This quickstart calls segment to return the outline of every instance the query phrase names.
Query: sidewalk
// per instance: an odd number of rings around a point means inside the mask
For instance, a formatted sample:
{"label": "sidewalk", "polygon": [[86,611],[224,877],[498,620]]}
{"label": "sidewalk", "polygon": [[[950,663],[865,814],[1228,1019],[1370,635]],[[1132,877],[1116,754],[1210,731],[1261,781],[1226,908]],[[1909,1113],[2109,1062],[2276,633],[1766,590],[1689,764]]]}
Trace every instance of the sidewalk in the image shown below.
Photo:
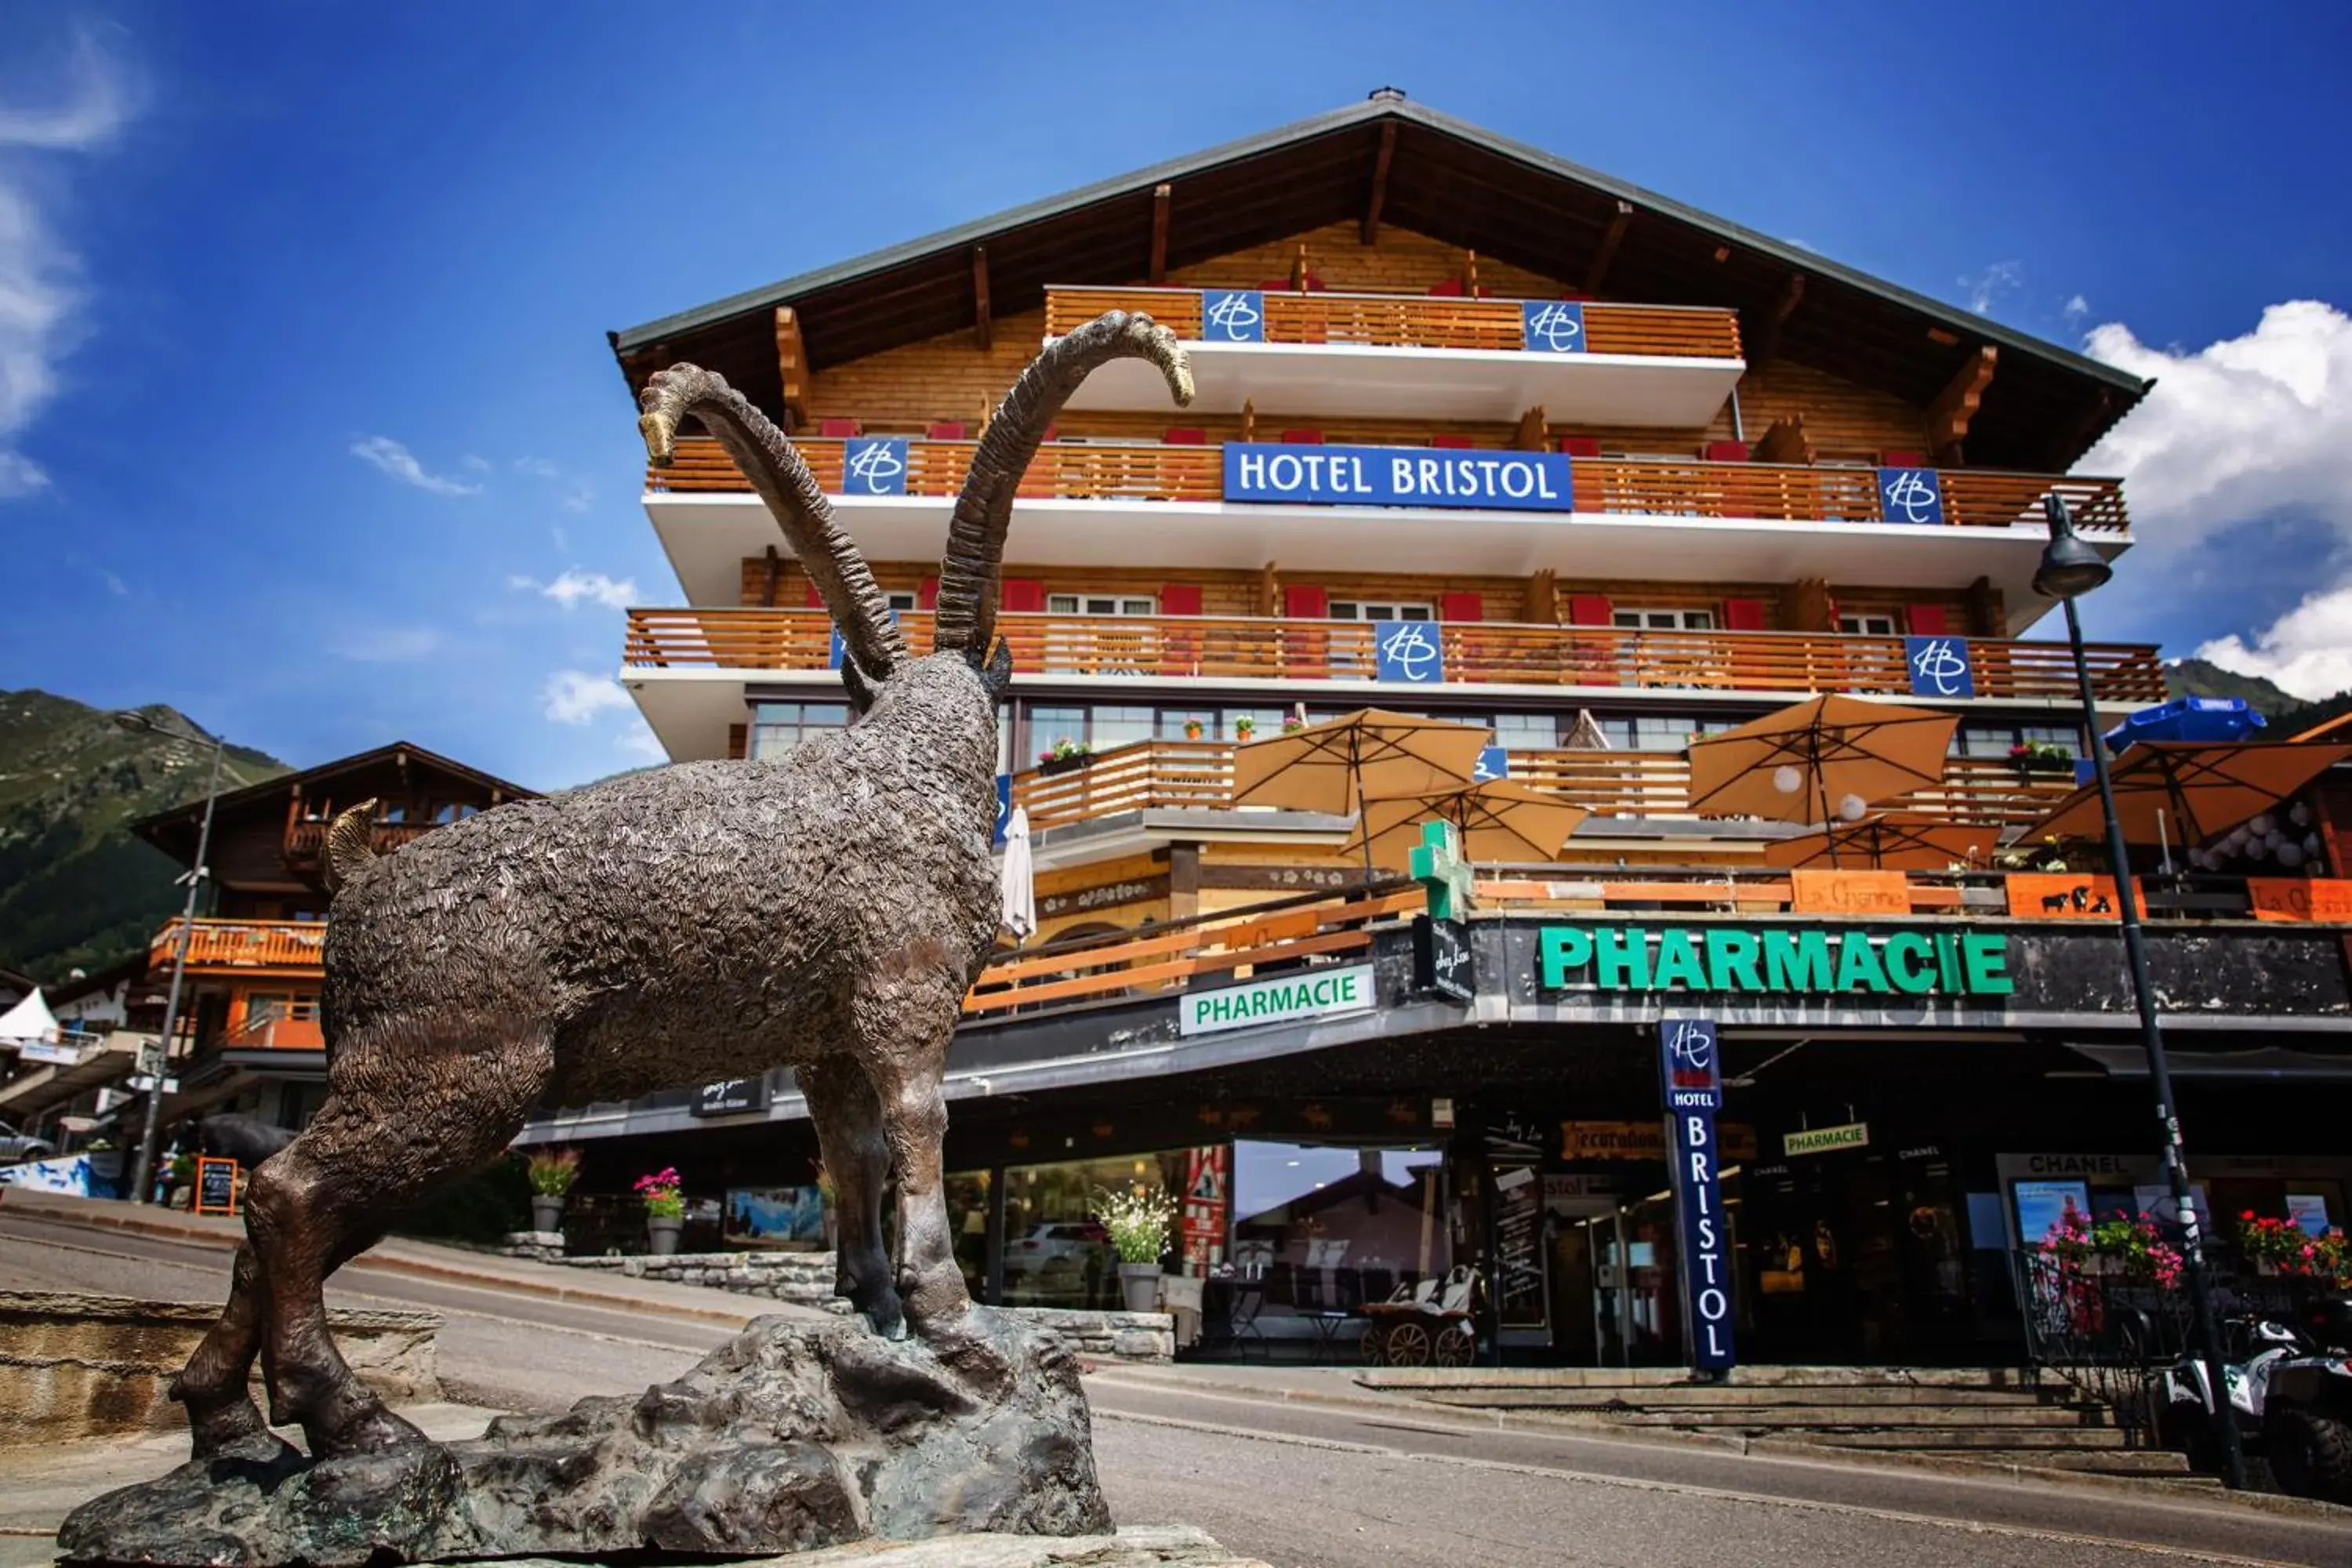
{"label": "sidewalk", "polygon": [[[655,1313],[738,1328],[758,1316],[816,1314],[810,1310],[770,1300],[735,1296],[727,1291],[555,1267],[422,1241],[392,1238],[344,1266],[344,1275],[381,1272],[613,1310]],[[245,1238],[243,1220],[100,1199],[9,1189],[0,1200],[0,1216],[65,1227],[140,1236],[231,1251]]]}

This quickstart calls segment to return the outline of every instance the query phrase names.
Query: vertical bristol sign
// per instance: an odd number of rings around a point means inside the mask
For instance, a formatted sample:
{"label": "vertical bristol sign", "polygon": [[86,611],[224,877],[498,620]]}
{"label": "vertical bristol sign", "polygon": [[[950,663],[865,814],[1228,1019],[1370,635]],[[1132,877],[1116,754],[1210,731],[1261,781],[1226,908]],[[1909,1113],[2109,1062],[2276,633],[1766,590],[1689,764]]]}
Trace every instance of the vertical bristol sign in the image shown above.
{"label": "vertical bristol sign", "polygon": [[1661,1070],[1667,1123],[1666,1147],[1680,1219],[1681,1258],[1687,1345],[1693,1367],[1719,1373],[1735,1364],[1733,1295],[1727,1216],[1721,1202],[1716,1114],[1721,1104],[1720,1068],[1717,1026],[1713,1020],[1683,1018],[1659,1021]]}

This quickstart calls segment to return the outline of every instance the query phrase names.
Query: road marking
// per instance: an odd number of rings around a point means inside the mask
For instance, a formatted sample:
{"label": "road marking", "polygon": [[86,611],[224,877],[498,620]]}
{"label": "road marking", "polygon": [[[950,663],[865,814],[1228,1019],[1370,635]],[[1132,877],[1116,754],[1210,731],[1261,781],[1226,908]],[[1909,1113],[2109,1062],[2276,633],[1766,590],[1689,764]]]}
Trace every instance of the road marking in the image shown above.
{"label": "road marking", "polygon": [[1956,1531],[1969,1534],[2129,1552],[2159,1558],[2228,1565],[2231,1568],[2298,1568],[2284,1560],[2217,1554],[2210,1552],[2034,1527],[1958,1519],[1855,1504],[1776,1496],[1742,1490],[1563,1469],[1465,1456],[1433,1454],[1380,1445],[1263,1432],[1223,1425],[1106,1409],[1096,1413],[1100,1419],[1412,1462],[1418,1461],[1591,1485]]}

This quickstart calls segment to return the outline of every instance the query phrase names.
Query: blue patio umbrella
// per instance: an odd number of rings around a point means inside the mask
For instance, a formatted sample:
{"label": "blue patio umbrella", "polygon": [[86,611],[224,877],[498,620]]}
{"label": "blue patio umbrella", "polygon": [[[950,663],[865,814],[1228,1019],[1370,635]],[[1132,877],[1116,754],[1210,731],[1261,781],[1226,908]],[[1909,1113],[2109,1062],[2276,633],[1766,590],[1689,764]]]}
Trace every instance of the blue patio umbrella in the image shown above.
{"label": "blue patio umbrella", "polygon": [[2135,711],[2103,737],[2111,753],[2120,755],[2131,745],[2143,742],[2227,742],[2251,739],[2267,726],[2265,717],[2242,699],[2221,699],[2189,696]]}

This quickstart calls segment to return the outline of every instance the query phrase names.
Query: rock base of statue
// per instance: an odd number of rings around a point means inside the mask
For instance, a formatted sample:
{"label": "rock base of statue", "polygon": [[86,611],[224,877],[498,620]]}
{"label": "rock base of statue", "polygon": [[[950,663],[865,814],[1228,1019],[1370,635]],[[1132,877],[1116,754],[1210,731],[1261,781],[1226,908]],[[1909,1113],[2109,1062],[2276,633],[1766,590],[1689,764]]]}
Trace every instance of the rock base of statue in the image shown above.
{"label": "rock base of statue", "polygon": [[481,1439],[310,1462],[272,1436],[81,1505],[58,1531],[59,1555],[68,1562],[257,1568],[300,1563],[320,1567],[533,1555],[590,1557],[646,1552],[762,1557],[875,1538],[907,1541],[965,1531],[1077,1537],[1111,1529],[1091,1455],[1089,1415],[1072,1353],[1058,1335],[977,1307],[952,1337],[886,1341],[857,1321],[761,1318],[680,1379],[633,1397],[590,1397],[562,1416],[500,1416]]}

